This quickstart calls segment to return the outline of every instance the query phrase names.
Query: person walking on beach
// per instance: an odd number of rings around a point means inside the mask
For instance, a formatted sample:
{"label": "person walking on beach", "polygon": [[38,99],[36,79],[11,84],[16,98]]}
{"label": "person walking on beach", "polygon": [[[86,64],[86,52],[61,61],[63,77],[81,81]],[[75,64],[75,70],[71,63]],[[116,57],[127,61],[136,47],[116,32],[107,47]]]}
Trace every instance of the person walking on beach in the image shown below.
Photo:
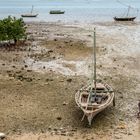
{"label": "person walking on beach", "polygon": [[140,99],[138,103],[138,107],[139,111],[137,115],[139,119],[140,117]]}

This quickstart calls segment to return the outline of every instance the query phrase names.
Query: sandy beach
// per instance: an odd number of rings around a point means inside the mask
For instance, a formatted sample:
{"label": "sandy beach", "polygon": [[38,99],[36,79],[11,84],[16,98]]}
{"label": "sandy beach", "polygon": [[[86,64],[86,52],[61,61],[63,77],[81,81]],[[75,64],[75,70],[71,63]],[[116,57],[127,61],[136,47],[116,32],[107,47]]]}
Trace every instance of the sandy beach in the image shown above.
{"label": "sandy beach", "polygon": [[[140,121],[137,117],[138,108],[137,105],[140,98],[140,76],[139,72],[140,68],[140,23],[121,23],[111,22],[83,24],[78,23],[72,24],[37,22],[27,22],[27,29],[28,39],[24,45],[20,44],[16,47],[12,47],[0,46],[0,95],[1,99],[0,106],[0,131],[3,132],[7,135],[6,140],[96,140],[113,140],[117,139],[124,140],[138,140],[140,136]],[[82,112],[76,105],[74,98],[76,91],[90,80],[91,72],[91,64],[93,40],[93,30],[96,26],[97,34],[97,78],[102,80],[111,85],[115,92],[116,104],[115,108],[112,105],[96,116],[93,120],[91,128],[89,128],[86,118],[81,123]]]}

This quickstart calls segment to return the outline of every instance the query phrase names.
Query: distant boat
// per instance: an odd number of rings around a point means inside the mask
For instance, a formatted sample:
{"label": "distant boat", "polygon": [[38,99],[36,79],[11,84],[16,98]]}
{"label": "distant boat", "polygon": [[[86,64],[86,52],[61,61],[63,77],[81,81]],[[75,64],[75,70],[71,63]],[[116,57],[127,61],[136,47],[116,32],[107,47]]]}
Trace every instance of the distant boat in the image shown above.
{"label": "distant boat", "polygon": [[37,14],[24,14],[20,16],[24,17],[37,17],[39,15]]}
{"label": "distant boat", "polygon": [[33,8],[35,7],[32,6],[31,12],[27,14],[22,14],[21,17],[37,17],[39,15],[37,14],[33,14]]}
{"label": "distant boat", "polygon": [[[117,17],[115,15],[114,20],[117,21],[134,21],[136,18],[136,16],[130,16],[129,12],[130,14],[130,9],[135,9],[129,5],[124,4],[118,0],[116,1],[120,3],[123,5],[128,7],[127,13],[123,16]],[[138,13],[138,8],[137,11]]]}
{"label": "distant boat", "polygon": [[[115,105],[115,101],[113,89],[109,85],[102,82],[96,80],[96,46],[95,41],[96,43],[95,36],[95,29],[94,31],[94,50],[93,48],[94,56],[94,61],[92,59],[92,63],[94,62],[94,76],[92,72],[91,81],[92,82],[84,86],[79,90],[78,91],[75,95],[75,101],[79,108],[83,111],[84,115],[83,115],[82,119],[83,121],[85,117],[87,117],[89,125],[91,125],[92,120],[94,117],[96,115],[102,111],[106,108],[113,103],[113,105]],[[92,66],[93,68],[93,63]]]}
{"label": "distant boat", "polygon": [[133,21],[137,18],[135,17],[114,17],[114,20],[117,21]]}
{"label": "distant boat", "polygon": [[56,10],[52,10],[51,9],[50,14],[64,14],[65,12],[66,11]]}

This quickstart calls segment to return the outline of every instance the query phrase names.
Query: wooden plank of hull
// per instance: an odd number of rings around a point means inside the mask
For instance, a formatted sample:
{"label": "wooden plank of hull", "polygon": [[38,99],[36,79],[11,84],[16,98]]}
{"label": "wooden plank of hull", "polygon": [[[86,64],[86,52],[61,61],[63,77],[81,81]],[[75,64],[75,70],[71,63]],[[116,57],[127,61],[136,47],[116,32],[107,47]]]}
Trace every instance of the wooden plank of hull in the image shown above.
{"label": "wooden plank of hull", "polygon": [[92,121],[95,116],[100,112],[103,110],[99,110],[101,111],[97,111],[95,112],[90,114],[86,114],[87,119],[90,126],[91,126]]}
{"label": "wooden plank of hull", "polygon": [[114,17],[114,20],[117,21],[134,21],[136,17],[128,17],[124,18],[126,17],[123,18],[119,17],[121,18],[117,17]]}
{"label": "wooden plank of hull", "polygon": [[91,111],[91,113],[86,114],[86,111],[83,110],[83,111],[86,115],[88,120],[89,125],[91,125],[91,123],[94,117],[99,113],[105,109],[113,102],[114,94],[115,93],[111,93],[112,95],[112,97],[110,97],[110,101],[104,106],[103,106],[100,108],[93,111]]}

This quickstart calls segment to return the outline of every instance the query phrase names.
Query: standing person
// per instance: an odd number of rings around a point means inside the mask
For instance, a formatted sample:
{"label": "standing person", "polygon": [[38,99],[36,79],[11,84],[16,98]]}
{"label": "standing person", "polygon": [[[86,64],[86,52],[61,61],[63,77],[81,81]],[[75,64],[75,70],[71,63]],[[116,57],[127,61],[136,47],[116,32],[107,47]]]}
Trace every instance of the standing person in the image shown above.
{"label": "standing person", "polygon": [[140,117],[140,99],[138,103],[138,107],[139,111],[137,115],[139,119]]}

